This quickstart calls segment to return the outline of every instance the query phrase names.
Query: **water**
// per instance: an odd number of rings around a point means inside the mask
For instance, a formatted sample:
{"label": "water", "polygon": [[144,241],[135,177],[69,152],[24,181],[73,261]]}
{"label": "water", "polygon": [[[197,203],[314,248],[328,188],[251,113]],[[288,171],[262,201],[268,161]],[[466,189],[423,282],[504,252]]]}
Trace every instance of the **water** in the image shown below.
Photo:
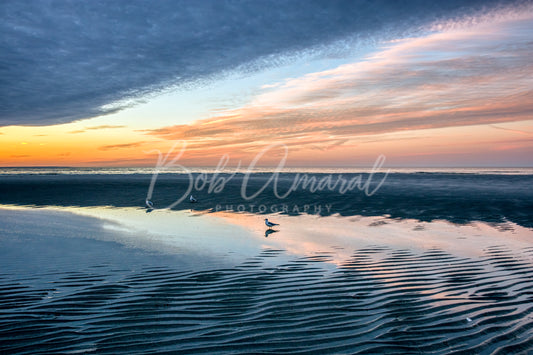
{"label": "water", "polygon": [[352,218],[300,216],[274,216],[280,224],[278,233],[263,236],[265,229],[260,216],[249,214],[193,214],[189,212],[155,211],[149,214],[134,208],[18,208],[0,209],[0,353],[34,354],[39,353],[82,353],[115,354],[148,353],[211,353],[224,354],[275,353],[361,353],[432,354],[465,353],[530,353],[533,348],[531,295],[533,288],[533,249],[530,242],[532,231],[522,228],[500,231],[485,224],[458,226],[443,222],[421,223],[383,218]]}
{"label": "water", "polygon": [[[144,209],[153,168],[2,168],[0,179],[0,353],[174,353],[291,353],[297,350],[312,353],[527,353],[533,349],[531,296],[533,281],[531,236],[533,232],[533,175],[529,169],[405,169],[371,175],[369,170],[296,169],[279,174],[277,186],[270,182],[271,171],[257,169],[247,182],[251,191],[266,188],[251,201],[242,198],[243,174],[219,176],[228,179],[220,192],[198,185],[191,188],[199,203],[180,202],[172,210]],[[302,186],[280,200],[274,193],[287,191],[302,171],[321,177],[360,178],[372,188],[384,179],[376,193],[369,196],[359,189],[343,192],[337,189],[312,191]],[[151,199],[157,208],[168,206],[191,187],[188,174],[172,172],[159,175]],[[280,224],[275,232],[265,233],[264,216]],[[215,169],[198,167],[192,177],[197,179]]]}

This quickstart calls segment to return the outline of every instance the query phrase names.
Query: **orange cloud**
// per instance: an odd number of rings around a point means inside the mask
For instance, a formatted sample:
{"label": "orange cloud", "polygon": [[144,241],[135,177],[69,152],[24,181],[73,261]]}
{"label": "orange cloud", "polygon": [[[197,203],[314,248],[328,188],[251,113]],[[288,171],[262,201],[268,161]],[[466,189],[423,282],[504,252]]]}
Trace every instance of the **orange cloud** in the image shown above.
{"label": "orange cloud", "polygon": [[98,149],[103,150],[111,150],[129,148],[133,148],[138,147],[144,144],[146,142],[142,141],[144,142],[139,142],[127,143],[111,145],[107,145],[99,147]]}
{"label": "orange cloud", "polygon": [[112,165],[116,166],[149,165],[155,164],[156,156],[152,153],[148,154],[143,151],[142,144],[149,144],[150,149],[168,149],[167,141],[162,144],[156,139],[149,141],[145,136],[126,128],[122,128],[119,135],[115,130],[96,129],[90,130],[82,135],[74,135],[69,133],[77,124],[67,124],[58,126],[40,127],[27,127],[9,126],[4,128],[6,134],[0,138],[0,166],[44,166],[48,165],[75,166],[103,166]]}
{"label": "orange cloud", "polygon": [[123,125],[97,125],[99,126],[85,127],[84,129],[80,129],[67,132],[70,133],[75,134],[80,133],[84,133],[90,130],[112,129],[119,128],[124,128],[127,126]]}

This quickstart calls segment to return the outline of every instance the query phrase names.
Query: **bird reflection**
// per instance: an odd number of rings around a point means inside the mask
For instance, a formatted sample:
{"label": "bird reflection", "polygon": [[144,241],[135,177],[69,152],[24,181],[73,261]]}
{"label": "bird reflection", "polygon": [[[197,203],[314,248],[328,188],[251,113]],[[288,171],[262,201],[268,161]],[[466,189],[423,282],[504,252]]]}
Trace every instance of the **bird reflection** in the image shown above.
{"label": "bird reflection", "polygon": [[267,238],[270,234],[278,232],[278,230],[271,229],[267,229],[265,232],[265,238]]}
{"label": "bird reflection", "polygon": [[146,213],[148,213],[152,212],[154,208],[154,204],[150,200],[146,199],[145,203],[146,205],[146,209],[147,207]]}

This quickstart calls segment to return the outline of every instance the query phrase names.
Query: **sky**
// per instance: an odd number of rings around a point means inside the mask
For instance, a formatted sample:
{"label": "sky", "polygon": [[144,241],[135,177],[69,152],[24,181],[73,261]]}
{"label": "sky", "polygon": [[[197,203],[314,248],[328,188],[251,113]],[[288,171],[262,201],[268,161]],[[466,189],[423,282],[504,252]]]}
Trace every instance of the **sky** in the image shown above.
{"label": "sky", "polygon": [[287,166],[371,167],[379,156],[384,156],[388,167],[533,167],[533,1],[313,1],[40,1],[1,1],[0,6],[0,166],[155,166],[159,152],[164,155],[175,145],[185,149],[179,163],[191,166],[214,166],[226,154],[230,165],[246,164],[272,144],[257,165],[277,165],[287,147]]}

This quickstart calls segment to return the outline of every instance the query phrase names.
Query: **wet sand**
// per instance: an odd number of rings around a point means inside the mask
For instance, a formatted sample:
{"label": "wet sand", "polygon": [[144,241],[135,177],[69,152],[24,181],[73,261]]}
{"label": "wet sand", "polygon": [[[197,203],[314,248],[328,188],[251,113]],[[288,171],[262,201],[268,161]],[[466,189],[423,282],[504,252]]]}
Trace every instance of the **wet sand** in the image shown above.
{"label": "wet sand", "polygon": [[262,215],[231,213],[200,213],[193,211],[156,211],[149,213],[137,208],[26,208],[6,206],[0,211],[0,352],[5,353],[250,353],[527,353],[533,350],[533,230],[512,223],[455,225],[445,221],[424,222],[386,217],[297,216],[271,215],[267,217],[281,224],[274,233],[266,234]]}

